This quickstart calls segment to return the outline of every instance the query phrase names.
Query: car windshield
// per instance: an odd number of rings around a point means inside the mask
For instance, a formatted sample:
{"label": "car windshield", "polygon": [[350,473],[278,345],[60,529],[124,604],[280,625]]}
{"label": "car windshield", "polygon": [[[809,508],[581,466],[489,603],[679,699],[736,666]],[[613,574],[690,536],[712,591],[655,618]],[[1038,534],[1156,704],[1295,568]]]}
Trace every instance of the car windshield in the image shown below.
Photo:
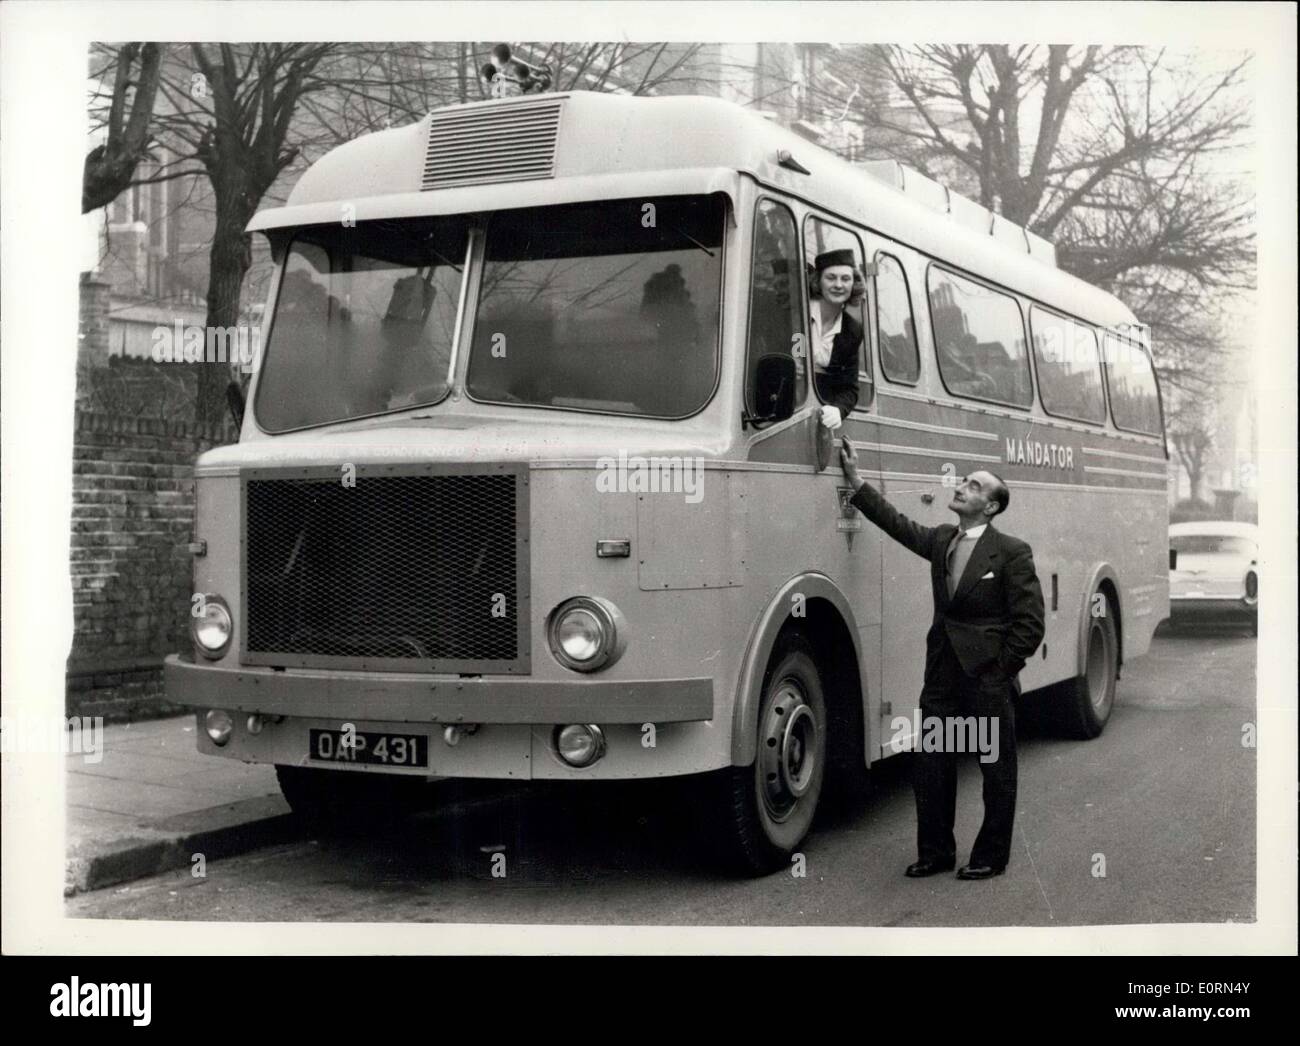
{"label": "car windshield", "polygon": [[708,400],[716,383],[724,204],[720,195],[629,199],[499,212],[488,217],[486,251],[466,384],[470,397],[482,401],[673,418],[694,414]]}
{"label": "car windshield", "polygon": [[465,218],[352,222],[302,231],[288,248],[254,407],[260,425],[268,431],[278,432],[433,403],[444,397],[466,250],[468,222]]}
{"label": "car windshield", "polygon": [[1244,537],[1232,535],[1181,535],[1170,537],[1170,547],[1181,554],[1225,554],[1254,556],[1256,552],[1255,543]]}

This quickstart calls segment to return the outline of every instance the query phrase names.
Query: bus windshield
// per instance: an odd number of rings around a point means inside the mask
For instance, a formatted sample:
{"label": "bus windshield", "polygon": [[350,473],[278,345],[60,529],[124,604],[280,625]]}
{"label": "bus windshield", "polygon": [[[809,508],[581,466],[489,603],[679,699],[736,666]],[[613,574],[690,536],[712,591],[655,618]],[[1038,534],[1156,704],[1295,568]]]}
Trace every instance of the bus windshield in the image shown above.
{"label": "bus windshield", "polygon": [[266,431],[277,432],[377,414],[438,402],[445,394],[466,252],[468,221],[463,218],[373,221],[307,229],[297,235],[287,252],[255,405],[258,421]]}
{"label": "bus windshield", "polygon": [[467,375],[467,393],[480,401],[671,418],[693,415],[710,398],[717,376],[724,201],[720,195],[626,199],[498,212],[488,216],[484,265]]}

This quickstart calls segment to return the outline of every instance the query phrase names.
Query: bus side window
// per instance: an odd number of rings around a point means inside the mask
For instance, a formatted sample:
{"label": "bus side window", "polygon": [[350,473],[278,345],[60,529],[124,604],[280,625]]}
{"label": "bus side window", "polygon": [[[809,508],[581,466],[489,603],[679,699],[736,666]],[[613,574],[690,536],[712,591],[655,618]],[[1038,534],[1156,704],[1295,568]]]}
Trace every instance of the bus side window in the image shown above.
{"label": "bus side window", "polygon": [[790,354],[795,357],[797,380],[794,400],[796,409],[804,403],[807,389],[808,358],[807,335],[803,314],[803,270],[799,260],[797,228],[794,217],[787,207],[771,199],[763,199],[756,206],[751,275],[751,294],[749,320],[746,401],[750,409],[755,409],[754,381],[758,359],[768,354]]}
{"label": "bus side window", "polygon": [[941,380],[951,394],[1026,408],[1033,403],[1027,344],[1019,303],[1014,297],[931,265],[927,282],[935,346]]}
{"label": "bus side window", "polygon": [[1030,324],[1037,369],[1040,400],[1046,413],[1098,424],[1105,424],[1106,410],[1096,336],[1092,329],[1045,310],[1034,304],[1030,310]]}
{"label": "bus side window", "polygon": [[882,252],[876,255],[877,272],[876,283],[876,308],[881,367],[886,378],[893,382],[913,384],[919,380],[920,364],[915,325],[906,277],[899,260]]}
{"label": "bus side window", "polygon": [[1116,427],[1127,431],[1158,436],[1163,432],[1158,386],[1151,362],[1143,349],[1126,340],[1117,339],[1108,333],[1103,336],[1103,358],[1110,397],[1111,415]]}
{"label": "bus side window", "polygon": [[[809,281],[810,313],[819,307],[818,279],[814,267],[814,259],[821,253],[838,250],[850,250],[854,258],[855,275],[852,293],[844,312],[853,318],[863,332],[863,340],[859,347],[857,363],[854,374],[858,384],[857,410],[868,406],[872,400],[874,388],[871,370],[871,356],[865,319],[865,306],[867,299],[867,285],[863,275],[865,270],[863,249],[859,238],[849,230],[809,215],[804,222],[804,252]],[[823,401],[828,401],[835,381],[831,372],[817,369],[814,361],[815,387]],[[810,344],[810,356],[814,353],[816,347]],[[809,331],[811,339],[812,329],[810,314]]]}

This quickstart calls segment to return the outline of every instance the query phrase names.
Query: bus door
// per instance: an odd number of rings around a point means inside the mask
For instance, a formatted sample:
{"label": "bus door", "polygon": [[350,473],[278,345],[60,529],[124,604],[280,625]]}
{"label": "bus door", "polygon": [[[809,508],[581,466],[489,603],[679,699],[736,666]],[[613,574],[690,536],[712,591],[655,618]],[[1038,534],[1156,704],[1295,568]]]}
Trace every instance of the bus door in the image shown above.
{"label": "bus door", "polygon": [[[867,438],[881,448],[878,459],[879,490],[907,517],[928,527],[953,521],[947,507],[951,482],[946,476],[965,467],[949,454],[944,421],[919,395],[930,376],[923,367],[918,322],[925,323],[923,304],[911,292],[920,290],[920,274],[907,267],[907,254],[887,241],[869,238],[875,270],[871,316],[878,377],[875,409]],[[890,723],[897,717],[912,723],[924,677],[925,639],[934,612],[929,564],[887,536],[882,547],[883,594],[881,735],[885,743],[879,755],[886,756],[910,743],[910,728],[901,732],[892,748],[887,744],[895,735]]]}
{"label": "bus door", "polygon": [[[746,404],[752,409],[758,360],[771,352],[794,356],[796,380],[794,415],[785,421],[759,426],[749,441],[748,458],[767,467],[754,475],[754,482],[769,495],[773,512],[751,515],[750,555],[757,561],[770,557],[768,573],[778,585],[792,575],[815,570],[832,578],[851,604],[861,646],[864,691],[873,704],[879,689],[881,634],[880,536],[847,501],[852,492],[843,476],[838,447],[841,435],[858,441],[861,427],[856,419],[872,409],[870,341],[860,349],[859,405],[833,433],[821,425],[822,402],[815,383],[816,353],[810,349],[812,299],[809,294],[814,260],[822,247],[852,246],[861,268],[862,247],[853,233],[808,215],[801,235],[793,209],[782,200],[762,196],[755,206],[747,353]],[[869,446],[859,448],[861,467],[870,473],[878,469],[878,452]],[[874,712],[863,711],[870,732],[869,755],[879,747]],[[855,319],[862,320],[866,311],[862,303],[853,306]],[[767,468],[783,466],[787,471],[769,472]]]}
{"label": "bus door", "polygon": [[[835,534],[828,550],[826,570],[849,600],[856,618],[864,659],[864,687],[869,697],[868,708],[878,708],[882,634],[882,535],[849,502],[853,491],[844,478],[840,461],[840,439],[849,438],[858,450],[861,469],[869,476],[879,472],[880,453],[866,421],[875,410],[874,370],[869,318],[872,304],[871,272],[861,239],[854,230],[814,212],[805,216],[803,224],[803,248],[806,268],[809,272],[808,347],[811,398],[819,410],[837,396],[837,386],[847,378],[856,382],[857,400],[852,409],[843,414],[841,427],[832,431],[818,424],[816,435],[815,461],[834,482],[835,498],[832,515],[815,520],[817,533]],[[851,251],[856,272],[853,289],[839,322],[841,335],[816,345],[813,321],[825,300],[815,262],[820,254]],[[863,332],[855,369],[846,375],[836,372],[835,344],[841,343],[846,324]],[[874,723],[868,719],[873,745],[880,742]],[[825,309],[823,315],[834,316],[834,309]]]}

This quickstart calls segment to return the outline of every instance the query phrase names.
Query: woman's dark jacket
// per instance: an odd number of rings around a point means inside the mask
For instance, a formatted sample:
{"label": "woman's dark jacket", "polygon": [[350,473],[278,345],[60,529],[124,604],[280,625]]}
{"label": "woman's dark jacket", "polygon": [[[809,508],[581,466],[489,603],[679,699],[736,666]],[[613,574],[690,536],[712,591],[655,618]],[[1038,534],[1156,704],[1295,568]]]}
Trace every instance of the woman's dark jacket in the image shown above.
{"label": "woman's dark jacket", "polygon": [[834,337],[830,361],[824,372],[814,369],[817,392],[824,403],[838,407],[842,415],[847,417],[857,402],[859,394],[858,380],[859,368],[859,355],[863,341],[863,327],[846,309],[841,316],[841,329]]}

